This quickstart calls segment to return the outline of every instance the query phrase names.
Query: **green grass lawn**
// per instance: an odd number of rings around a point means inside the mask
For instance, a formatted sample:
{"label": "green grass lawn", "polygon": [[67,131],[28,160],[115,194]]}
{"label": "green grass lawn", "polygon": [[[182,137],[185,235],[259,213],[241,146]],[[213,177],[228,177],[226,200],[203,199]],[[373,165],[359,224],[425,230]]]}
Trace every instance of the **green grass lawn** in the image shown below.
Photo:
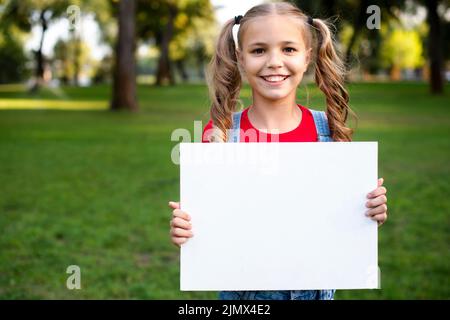
{"label": "green grass lawn", "polygon": [[[36,96],[28,96],[20,85],[0,86],[0,277],[0,299],[55,299],[117,299],[167,299],[216,298],[216,292],[179,292],[179,250],[170,243],[168,234],[171,212],[167,206],[168,200],[179,200],[179,168],[170,161],[171,150],[176,143],[169,140],[174,128],[187,128],[193,131],[193,120],[207,121],[209,117],[207,89],[202,84],[160,88],[139,86],[138,94],[141,111],[136,114],[106,112],[111,89],[106,86],[46,90]],[[449,181],[450,145],[450,86],[446,87],[446,96],[430,97],[427,84],[409,83],[368,84],[350,85],[351,105],[360,118],[354,141],[379,141],[379,176],[384,178],[388,192],[389,220],[379,231],[379,260],[382,282],[382,290],[337,291],[336,299],[401,299],[450,298],[450,229]],[[298,89],[299,102],[312,108],[324,109],[324,99],[314,85]],[[70,265],[81,266],[81,290],[67,290],[65,269]],[[244,103],[249,104],[250,90],[246,88],[241,92]]]}

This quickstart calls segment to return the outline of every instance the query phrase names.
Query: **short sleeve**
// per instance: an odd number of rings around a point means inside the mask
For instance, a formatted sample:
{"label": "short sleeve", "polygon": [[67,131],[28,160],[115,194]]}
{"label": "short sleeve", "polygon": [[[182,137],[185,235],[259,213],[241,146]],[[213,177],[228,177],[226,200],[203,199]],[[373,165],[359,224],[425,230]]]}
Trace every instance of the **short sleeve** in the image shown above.
{"label": "short sleeve", "polygon": [[209,143],[209,138],[212,133],[213,129],[213,122],[211,118],[208,123],[206,125],[203,130],[202,137],[202,142],[205,143]]}

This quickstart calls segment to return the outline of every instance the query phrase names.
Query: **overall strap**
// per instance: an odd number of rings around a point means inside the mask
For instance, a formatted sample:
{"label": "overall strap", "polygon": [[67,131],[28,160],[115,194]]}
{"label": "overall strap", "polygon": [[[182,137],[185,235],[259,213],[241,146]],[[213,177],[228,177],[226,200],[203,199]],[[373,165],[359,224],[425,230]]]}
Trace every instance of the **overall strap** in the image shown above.
{"label": "overall strap", "polygon": [[239,142],[240,140],[240,123],[242,111],[238,111],[240,112],[234,112],[232,115],[232,128],[230,131],[229,137],[228,138],[228,142]]}
{"label": "overall strap", "polygon": [[330,135],[330,133],[328,123],[325,112],[321,111],[314,110],[310,110],[313,116],[317,132],[319,142],[329,142],[333,141]]}

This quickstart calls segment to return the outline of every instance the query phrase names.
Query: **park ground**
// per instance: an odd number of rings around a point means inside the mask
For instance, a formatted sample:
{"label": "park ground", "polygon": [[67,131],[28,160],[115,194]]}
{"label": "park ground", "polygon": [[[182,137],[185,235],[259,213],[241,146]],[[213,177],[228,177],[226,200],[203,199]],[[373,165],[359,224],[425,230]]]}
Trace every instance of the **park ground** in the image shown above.
{"label": "park ground", "polygon": [[[205,85],[185,85],[157,88],[142,85],[138,87],[139,113],[107,112],[110,87],[105,85],[86,88],[72,88],[46,89],[34,96],[29,96],[21,85],[2,85],[0,92],[0,299],[191,299],[216,298],[216,292],[179,292],[179,250],[169,242],[169,221],[171,214],[166,202],[179,199],[179,168],[171,162],[171,152],[176,143],[170,140],[172,130],[178,128],[193,129],[193,120],[208,121],[208,94]],[[354,141],[379,141],[379,177],[384,177],[388,193],[389,220],[379,229],[379,263],[381,270],[381,290],[338,291],[335,299],[403,299],[450,298],[450,218],[449,187],[450,169],[450,85],[446,87],[446,95],[436,97],[429,95],[427,83],[356,83],[349,86],[352,107],[359,119]],[[323,110],[325,103],[321,94],[313,85],[299,87],[298,102],[313,109]],[[68,265],[79,265],[82,273],[81,290],[67,290],[66,285]],[[249,105],[250,91],[246,86],[241,93],[244,104]]]}

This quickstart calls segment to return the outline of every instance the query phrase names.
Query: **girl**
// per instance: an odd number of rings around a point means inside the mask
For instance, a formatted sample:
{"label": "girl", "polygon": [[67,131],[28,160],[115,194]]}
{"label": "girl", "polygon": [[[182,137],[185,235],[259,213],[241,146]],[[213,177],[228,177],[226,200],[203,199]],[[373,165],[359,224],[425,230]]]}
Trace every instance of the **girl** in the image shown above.
{"label": "girl", "polygon": [[[211,119],[204,129],[202,142],[256,142],[261,141],[280,142],[351,141],[353,130],[344,125],[350,110],[348,103],[349,99],[344,84],[344,67],[335,50],[330,30],[325,21],[310,18],[291,3],[271,3],[254,6],[243,16],[236,17],[225,24],[218,40],[215,54],[210,64],[209,85],[212,100]],[[220,292],[220,299],[333,299],[335,290],[303,290],[299,291],[232,291]],[[296,91],[311,60],[315,62],[315,81],[326,97],[326,113],[309,109],[296,103]],[[169,206],[174,210],[170,231],[172,242],[179,246],[193,236],[189,215],[180,209],[179,203],[169,201]],[[387,218],[386,194],[382,177],[378,182],[378,187],[367,195],[367,216],[382,225]],[[252,89],[252,104],[246,109],[240,112],[235,112],[241,86],[241,72],[245,75]],[[239,25],[236,47],[233,38],[232,29],[235,24]]]}

